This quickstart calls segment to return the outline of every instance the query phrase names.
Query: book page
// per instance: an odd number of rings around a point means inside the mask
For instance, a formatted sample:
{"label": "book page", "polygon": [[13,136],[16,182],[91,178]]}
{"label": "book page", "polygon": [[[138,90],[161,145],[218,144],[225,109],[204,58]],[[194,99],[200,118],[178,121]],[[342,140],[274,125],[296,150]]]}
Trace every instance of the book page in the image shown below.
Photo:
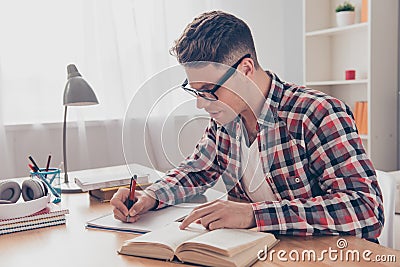
{"label": "book page", "polygon": [[266,247],[271,248],[278,242],[277,238],[272,244],[269,238],[258,240],[254,245],[246,249],[241,251],[234,255],[229,257],[219,254],[214,251],[210,250],[206,250],[198,246],[194,246],[189,249],[182,250],[181,252],[179,247],[176,255],[181,261],[185,262],[189,262],[202,265],[211,266],[250,266],[258,260],[258,252],[265,249],[265,245]]}
{"label": "book page", "polygon": [[243,229],[217,229],[200,236],[198,236],[186,242],[183,249],[187,250],[193,247],[199,248],[199,247],[205,250],[211,250],[222,255],[228,256],[232,256],[243,250],[247,249],[253,246],[262,239],[268,239],[267,243],[273,243],[275,239],[274,235],[269,233],[259,232]]}
{"label": "book page", "polygon": [[125,244],[130,243],[156,243],[165,245],[170,247],[174,252],[178,246],[182,243],[195,237],[208,232],[203,226],[194,224],[191,225],[184,230],[179,229],[180,222],[173,222],[163,227],[158,229],[151,232],[127,241],[126,240]]}

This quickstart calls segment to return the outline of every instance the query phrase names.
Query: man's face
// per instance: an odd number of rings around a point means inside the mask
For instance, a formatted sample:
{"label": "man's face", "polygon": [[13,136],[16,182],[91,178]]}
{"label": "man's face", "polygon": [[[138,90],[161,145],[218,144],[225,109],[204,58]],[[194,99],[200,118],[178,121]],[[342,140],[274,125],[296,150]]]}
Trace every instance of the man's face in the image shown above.
{"label": "man's face", "polygon": [[[246,109],[247,107],[245,100],[246,98],[244,92],[245,83],[241,74],[236,73],[228,79],[214,94],[218,97],[218,101],[211,101],[198,96],[197,99],[197,108],[202,109],[209,113],[211,117],[215,119],[219,124],[223,125],[230,122]],[[210,64],[202,67],[189,67],[185,68],[189,82],[191,88],[200,91],[213,89],[216,84],[226,72],[230,68],[227,66],[223,66],[220,64]]]}

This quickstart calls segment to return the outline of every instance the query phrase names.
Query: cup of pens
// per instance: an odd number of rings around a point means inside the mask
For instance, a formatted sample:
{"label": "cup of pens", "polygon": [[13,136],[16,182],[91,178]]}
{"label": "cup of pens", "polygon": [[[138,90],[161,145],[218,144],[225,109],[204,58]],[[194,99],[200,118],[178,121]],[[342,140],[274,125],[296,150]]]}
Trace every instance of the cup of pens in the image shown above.
{"label": "cup of pens", "polygon": [[59,203],[61,200],[61,189],[60,176],[61,170],[58,168],[41,168],[30,171],[30,174],[33,179],[35,177],[43,181],[47,186],[52,196],[52,202],[55,203]]}

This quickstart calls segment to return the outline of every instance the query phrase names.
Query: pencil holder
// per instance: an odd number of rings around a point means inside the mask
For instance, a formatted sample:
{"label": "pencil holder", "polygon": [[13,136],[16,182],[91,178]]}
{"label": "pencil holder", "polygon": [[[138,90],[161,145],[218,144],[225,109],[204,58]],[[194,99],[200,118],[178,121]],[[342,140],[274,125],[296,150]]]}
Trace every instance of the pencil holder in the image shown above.
{"label": "pencil holder", "polygon": [[53,195],[52,202],[55,203],[59,203],[61,200],[61,191],[60,176],[61,170],[56,168],[51,168],[46,171],[46,169],[41,169],[37,172],[32,172],[30,173],[31,177],[36,177],[41,180],[46,184],[48,188],[50,193]]}

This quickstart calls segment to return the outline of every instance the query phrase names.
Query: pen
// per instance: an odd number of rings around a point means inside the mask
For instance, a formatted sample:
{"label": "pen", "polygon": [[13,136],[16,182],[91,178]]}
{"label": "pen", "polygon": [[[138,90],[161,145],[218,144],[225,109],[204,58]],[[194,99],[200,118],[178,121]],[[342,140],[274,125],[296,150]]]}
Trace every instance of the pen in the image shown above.
{"label": "pen", "polygon": [[128,223],[130,218],[129,211],[132,206],[133,206],[135,198],[135,194],[136,186],[137,175],[133,175],[135,176],[131,178],[130,185],[129,194],[128,198],[125,203],[125,204],[128,209],[128,214],[126,218],[126,220]]}
{"label": "pen", "polygon": [[32,164],[28,164],[29,168],[34,172],[38,172],[38,170],[36,169],[37,168],[32,165]]}
{"label": "pen", "polygon": [[49,154],[48,157],[46,168],[45,172],[46,170],[45,178],[47,178],[47,173],[49,169],[50,165],[51,158],[51,154]]}
{"label": "pen", "polygon": [[30,161],[31,161],[33,165],[37,170],[38,171],[40,171],[40,169],[32,157],[33,156],[30,156],[28,157]]}

